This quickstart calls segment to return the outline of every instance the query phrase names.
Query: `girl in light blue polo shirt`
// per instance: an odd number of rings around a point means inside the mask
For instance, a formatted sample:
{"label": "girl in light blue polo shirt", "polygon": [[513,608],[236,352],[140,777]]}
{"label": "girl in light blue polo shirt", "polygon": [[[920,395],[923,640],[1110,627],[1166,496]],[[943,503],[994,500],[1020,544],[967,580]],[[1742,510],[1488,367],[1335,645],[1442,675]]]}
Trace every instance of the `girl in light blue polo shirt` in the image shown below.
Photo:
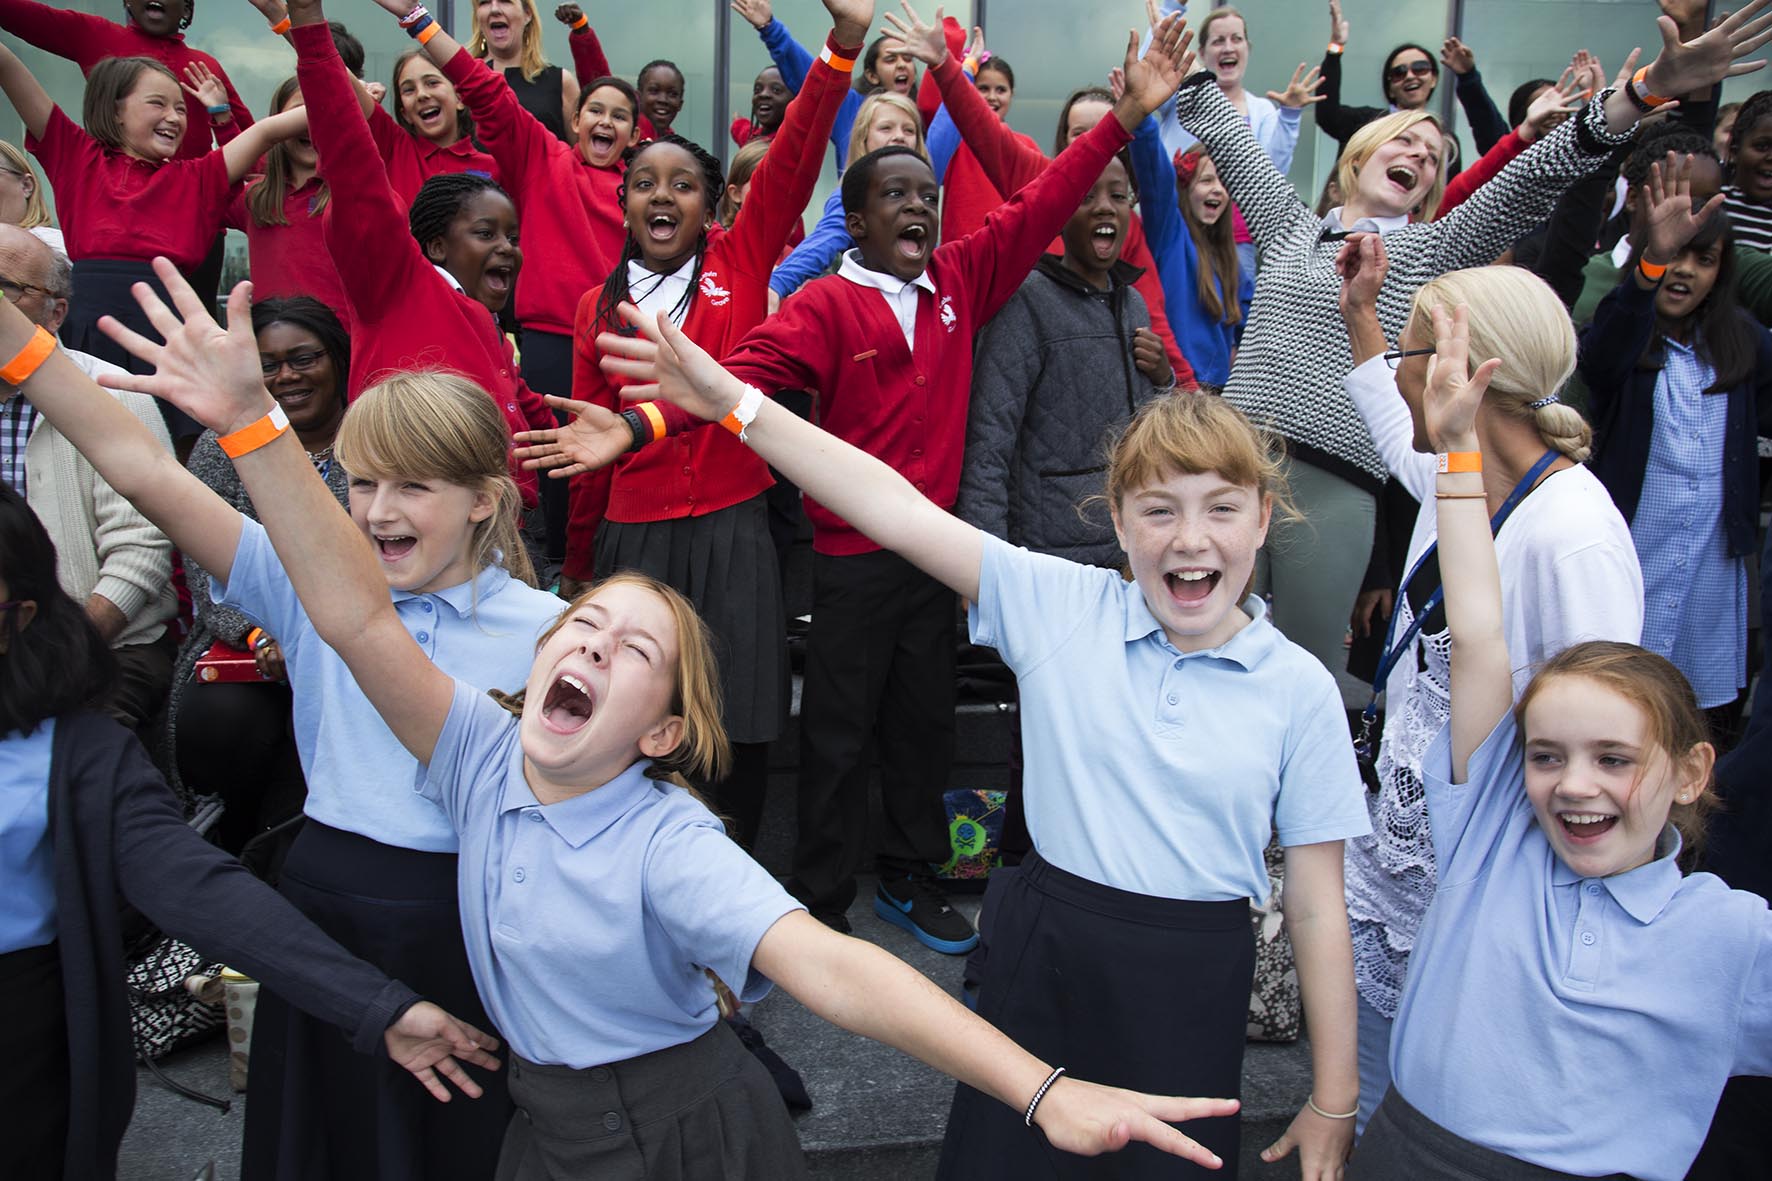
{"label": "girl in light blue polo shirt", "polygon": [[[160,451],[140,446],[135,433],[111,432],[87,453],[96,467],[213,577],[216,601],[240,610],[279,639],[294,692],[294,733],[308,787],[305,822],[288,855],[278,888],[300,911],[347,949],[484,1029],[491,1023],[475,986],[463,940],[456,885],[457,834],[439,807],[407,790],[420,769],[357,687],[344,660],[317,634],[265,532]],[[349,471],[349,518],[333,503],[310,510],[374,544],[378,596],[419,652],[441,669],[483,689],[520,687],[528,672],[536,637],[558,614],[560,600],[533,588],[516,524],[518,492],[508,473],[509,429],[487,392],[454,374],[400,373],[363,392],[348,410],[331,454],[299,455],[311,472],[337,461]],[[487,1092],[481,1103],[429,1104],[391,1064],[354,1054],[335,1032],[266,991],[256,1013],[244,1157],[247,1176],[317,1177],[346,1156],[389,1181],[448,1178],[481,1181],[493,1171],[510,1109],[502,1072],[475,1074]],[[33,404],[72,440],[116,401],[87,382],[57,386]],[[237,350],[228,356],[256,381],[263,370],[242,299],[236,338],[211,330]],[[305,554],[296,560],[322,572],[324,558]]]}
{"label": "girl in light blue polo shirt", "polygon": [[[257,369],[242,285],[229,300],[230,332],[218,329],[176,271],[159,271],[186,319],[182,325],[150,294],[145,304],[169,343],[129,342],[157,373],[118,380],[172,401],[235,442],[231,455],[319,638],[333,647],[393,734],[426,767],[422,776],[372,785],[393,800],[417,793],[438,803],[459,840],[462,922],[477,985],[511,1051],[511,1093],[518,1103],[495,1173],[503,1181],[588,1177],[803,1177],[797,1139],[770,1076],[720,1019],[710,971],[753,1000],[776,979],[817,1014],[905,1050],[1001,1100],[1057,1149],[1089,1154],[1120,1149],[1134,1138],[1207,1165],[1218,1160],[1166,1122],[1229,1115],[1235,1100],[1166,1098],[1077,1081],[1033,1056],[886,952],[828,930],[725,836],[716,818],[680,784],[684,776],[715,779],[731,752],[719,723],[718,683],[708,633],[682,595],[641,574],[618,576],[576,598],[541,638],[521,694],[492,696],[439,668],[388,599],[375,552],[344,517],[286,429],[279,430]],[[153,518],[169,522],[190,498],[182,478],[144,465],[146,430],[122,425],[89,383],[53,397],[73,441]],[[460,507],[488,518],[500,501],[471,495]],[[0,308],[0,348],[24,343]],[[352,411],[345,421],[346,467],[353,463]],[[387,531],[371,531],[386,559]]]}
{"label": "girl in light blue polo shirt", "polygon": [[1616,1176],[1678,1181],[1693,1163],[1729,1076],[1772,1074],[1772,916],[1763,900],[1702,873],[1682,877],[1677,861],[1685,837],[1700,833],[1715,753],[1691,687],[1669,661],[1634,645],[1602,641],[1574,645],[1545,663],[1515,706],[1497,570],[1473,421],[1495,360],[1469,375],[1467,310],[1434,310],[1438,357],[1422,401],[1428,435],[1440,453],[1460,456],[1440,468],[1436,490],[1444,601],[1452,642],[1450,722],[1424,761],[1424,779],[1439,870],[1437,893],[1417,939],[1391,1045],[1392,1087],[1369,1123],[1348,1176],[1391,1180],[1444,1174],[1490,1179]]}
{"label": "girl in light blue polo shirt", "polygon": [[[1134,578],[1015,548],[953,518],[886,466],[760,398],[673,330],[635,312],[628,317],[644,336],[600,339],[606,366],[702,418],[745,425],[743,439],[803,490],[973,603],[972,638],[997,647],[1017,675],[1023,700],[1027,816],[1035,847],[998,903],[978,1013],[1044,1058],[1140,1091],[1228,1094],[1238,1089],[1254,954],[1248,903],[1269,890],[1262,852],[1274,834],[1287,849],[1286,920],[1296,952],[1313,1043],[1314,1089],[1285,1136],[1265,1153],[1273,1161],[1298,1146],[1308,1175],[1338,1167],[1347,1156],[1358,1095],[1351,945],[1342,896],[1342,840],[1370,828],[1342,705],[1330,673],[1270,624],[1260,598],[1247,596],[1255,555],[1284,487],[1264,438],[1225,400],[1179,395],[1146,404],[1111,454],[1105,495]],[[981,1160],[1001,1176],[1051,1176],[1048,1157],[1006,1111],[963,1083],[949,1121],[941,1175],[970,1176]],[[575,462],[576,430],[527,434],[537,463]],[[1190,1171],[1134,1145],[1114,1175],[1174,1177]],[[1238,1122],[1226,1117],[1189,1130],[1227,1162],[1237,1159]]]}

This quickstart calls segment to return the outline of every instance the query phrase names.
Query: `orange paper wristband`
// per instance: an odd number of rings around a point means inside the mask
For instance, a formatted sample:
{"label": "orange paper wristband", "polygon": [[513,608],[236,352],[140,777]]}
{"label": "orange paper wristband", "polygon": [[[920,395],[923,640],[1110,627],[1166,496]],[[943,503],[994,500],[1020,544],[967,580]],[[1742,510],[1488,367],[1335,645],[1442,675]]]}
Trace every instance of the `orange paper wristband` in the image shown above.
{"label": "orange paper wristband", "polygon": [[1652,281],[1659,281],[1663,276],[1668,268],[1666,264],[1653,264],[1644,259],[1639,259],[1638,268],[1644,277]]}
{"label": "orange paper wristband", "polygon": [[667,433],[667,427],[657,403],[650,401],[638,403],[635,408],[644,416],[651,430],[652,441],[656,441],[665,437]]}
{"label": "orange paper wristband", "polygon": [[1438,454],[1436,471],[1441,474],[1460,473],[1480,473],[1482,469],[1482,452],[1451,452]]}
{"label": "orange paper wristband", "polygon": [[854,58],[840,56],[833,52],[827,44],[821,51],[820,56],[832,70],[842,73],[852,73],[856,63]]}
{"label": "orange paper wristband", "polygon": [[43,327],[37,327],[31,338],[20,351],[0,368],[0,381],[13,386],[22,385],[48,358],[56,349],[55,339]]}
{"label": "orange paper wristband", "polygon": [[266,445],[289,429],[289,419],[279,404],[263,417],[243,428],[218,438],[217,442],[226,455],[232,458],[238,458]]}
{"label": "orange paper wristband", "polygon": [[271,26],[271,32],[275,35],[281,36],[289,32],[292,26],[292,21],[290,17],[286,16],[275,24]]}
{"label": "orange paper wristband", "polygon": [[427,26],[416,35],[414,39],[421,45],[425,44],[436,35],[442,31],[441,25],[434,22]]}
{"label": "orange paper wristband", "polygon": [[1671,97],[1658,96],[1649,92],[1646,79],[1649,67],[1645,66],[1640,68],[1632,77],[1630,85],[1640,88],[1637,91],[1639,97],[1651,107],[1658,107],[1672,101]]}

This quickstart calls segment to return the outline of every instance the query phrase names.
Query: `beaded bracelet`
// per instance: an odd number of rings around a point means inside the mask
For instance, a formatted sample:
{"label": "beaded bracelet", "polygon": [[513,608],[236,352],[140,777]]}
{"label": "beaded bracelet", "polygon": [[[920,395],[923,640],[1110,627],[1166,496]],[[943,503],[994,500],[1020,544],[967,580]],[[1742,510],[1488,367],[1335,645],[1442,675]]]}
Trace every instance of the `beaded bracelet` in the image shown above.
{"label": "beaded bracelet", "polygon": [[1024,1125],[1032,1128],[1034,1115],[1040,1103],[1049,1090],[1066,1071],[1066,1067],[1060,1066],[1052,1070],[1035,1094],[1026,1109],[1024,1116]]}

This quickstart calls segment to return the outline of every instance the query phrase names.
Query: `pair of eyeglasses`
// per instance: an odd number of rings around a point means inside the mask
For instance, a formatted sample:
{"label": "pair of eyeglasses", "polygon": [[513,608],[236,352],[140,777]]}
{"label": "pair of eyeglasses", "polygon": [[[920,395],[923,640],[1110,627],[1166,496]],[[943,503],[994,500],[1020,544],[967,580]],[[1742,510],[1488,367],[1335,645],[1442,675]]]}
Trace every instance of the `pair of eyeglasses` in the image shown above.
{"label": "pair of eyeglasses", "polygon": [[1427,356],[1435,354],[1437,350],[1433,348],[1421,348],[1406,350],[1392,350],[1384,353],[1383,358],[1392,371],[1399,369],[1400,361],[1406,358],[1418,356]]}
{"label": "pair of eyeglasses", "polygon": [[28,293],[36,293],[47,298],[53,298],[53,293],[48,289],[40,286],[18,282],[0,277],[0,293],[10,302],[16,304]]}
{"label": "pair of eyeglasses", "polygon": [[268,359],[261,357],[261,374],[267,380],[275,377],[287,365],[293,372],[304,373],[313,369],[327,354],[323,351],[310,351],[290,354],[280,359]]}
{"label": "pair of eyeglasses", "polygon": [[1419,60],[1408,63],[1402,63],[1390,66],[1386,74],[1388,81],[1399,81],[1412,74],[1419,76],[1426,76],[1432,74],[1435,68],[1432,62],[1428,60]]}

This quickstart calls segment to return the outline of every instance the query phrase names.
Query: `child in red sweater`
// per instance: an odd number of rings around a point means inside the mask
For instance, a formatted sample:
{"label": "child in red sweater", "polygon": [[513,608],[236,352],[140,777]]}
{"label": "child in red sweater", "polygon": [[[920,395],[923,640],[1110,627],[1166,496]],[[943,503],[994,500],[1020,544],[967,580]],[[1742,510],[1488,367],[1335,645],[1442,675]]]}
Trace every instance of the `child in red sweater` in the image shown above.
{"label": "child in red sweater", "polygon": [[[784,610],[764,495],[772,482],[767,467],[738,442],[717,432],[698,432],[648,446],[607,468],[574,478],[562,591],[621,569],[638,569],[688,594],[720,644],[724,723],[734,748],[733,771],[711,788],[720,811],[732,819],[734,839],[749,847],[760,819],[767,778],[767,745],[780,734],[787,713],[789,676],[783,629]],[[573,340],[572,395],[607,429],[606,461],[622,454],[639,438],[619,416],[621,383],[601,373],[597,334],[620,329],[615,309],[623,300],[670,313],[694,340],[718,357],[728,353],[767,316],[770,274],[809,200],[821,169],[821,146],[848,91],[850,70],[872,19],[872,0],[824,0],[835,21],[827,45],[751,178],[749,195],[728,233],[712,222],[725,186],[716,159],[671,133],[631,151],[619,210],[630,228],[607,279],[578,300]]]}
{"label": "child in red sweater", "polygon": [[[553,422],[547,408],[517,375],[513,350],[494,318],[507,304],[522,262],[515,205],[491,179],[468,173],[434,177],[424,183],[408,215],[383,171],[352,82],[324,22],[297,24],[290,36],[298,51],[298,81],[312,117],[312,136],[331,197],[324,225],[326,242],[349,302],[355,328],[349,385],[351,397],[390,371],[441,368],[459,372],[487,390],[514,431]],[[536,505],[536,477],[511,463],[526,508]]]}
{"label": "child in red sweater", "polygon": [[[410,205],[430,177],[468,172],[499,182],[502,178],[493,157],[478,147],[472,139],[473,125],[455,88],[418,49],[399,54],[393,69],[393,116],[380,106],[378,99],[353,72],[355,92],[389,181],[402,203]],[[249,0],[273,28],[293,45],[287,9],[281,0]],[[421,27],[416,21],[407,31],[414,32]]]}
{"label": "child in red sweater", "polygon": [[123,0],[129,21],[122,25],[93,14],[26,0],[0,0],[0,28],[37,48],[75,62],[88,77],[99,62],[112,57],[149,57],[165,65],[177,79],[185,79],[188,68],[199,65],[221,84],[224,100],[191,112],[191,127],[175,158],[198,160],[210,151],[212,132],[216,143],[223,145],[253,123],[250,113],[216,58],[187,46],[182,30],[188,28],[194,15],[194,0],[164,0],[153,6],[145,0]]}
{"label": "child in red sweater", "polygon": [[[1025,138],[1007,126],[965,74],[949,49],[949,41],[940,26],[927,24],[906,4],[904,19],[888,12],[884,18],[914,56],[928,64],[948,111],[960,131],[965,149],[978,165],[984,179],[997,194],[1014,194],[1053,163]],[[1144,271],[1135,284],[1150,311],[1152,326],[1162,340],[1180,388],[1190,388],[1196,384],[1192,369],[1176,344],[1169,325],[1164,294],[1156,266],[1145,240],[1142,219],[1135,214],[1123,250],[1124,261]],[[1060,151],[1107,114],[1114,101],[1106,91],[1091,89],[1075,93],[1062,109],[1055,150]],[[976,203],[981,195],[963,189],[963,199]],[[1052,252],[1062,253],[1061,243]]]}
{"label": "child in red sweater", "polygon": [[[843,177],[843,201],[856,250],[845,256],[839,274],[812,281],[755,330],[723,362],[730,371],[764,391],[809,390],[822,428],[883,460],[944,509],[956,501],[963,452],[975,333],[1012,296],[1137,122],[1172,94],[1193,62],[1181,21],[1166,18],[1143,61],[1129,45],[1126,93],[1108,118],[1080,138],[1035,182],[991,214],[980,233],[933,249],[940,200],[933,172],[921,156],[907,148],[884,148],[853,163]],[[954,693],[954,598],[939,583],[875,544],[809,497],[805,507],[815,526],[815,595],[802,700],[798,843],[792,889],[814,915],[844,931],[867,830],[868,739],[878,735],[886,819],[875,912],[938,951],[961,954],[977,943],[970,923],[946,904],[929,871],[949,855],[941,799],[952,756]],[[672,428],[700,422],[669,409],[658,416]],[[595,437],[599,424],[592,414],[572,434]],[[657,412],[647,404],[632,413],[643,419]],[[729,430],[747,421],[742,407]]]}
{"label": "child in red sweater", "polygon": [[[204,264],[223,229],[231,194],[259,156],[280,140],[306,130],[306,112],[295,109],[248,127],[223,146],[190,160],[179,155],[192,121],[180,80],[156,58],[109,58],[92,68],[83,105],[84,130],[63,113],[16,55],[0,46],[0,85],[25,125],[28,149],[38,158],[54,192],[68,256],[73,260],[73,300],[60,337],[67,346],[128,367],[141,364],[96,326],[106,314],[152,339],[160,339],[129,292],[134,281],[159,286],[149,262],[163,254],[189,277]],[[194,437],[201,429],[175,411],[167,416],[175,438]]]}
{"label": "child in red sweater", "polygon": [[[351,308],[324,240],[323,219],[331,197],[318,171],[318,155],[310,137],[302,135],[274,146],[264,157],[262,174],[250,179],[229,205],[228,224],[246,234],[255,301],[296,296],[311,296],[336,314],[348,333],[352,326]],[[280,112],[304,105],[298,82],[293,76],[281,83],[272,98],[271,111]]]}

